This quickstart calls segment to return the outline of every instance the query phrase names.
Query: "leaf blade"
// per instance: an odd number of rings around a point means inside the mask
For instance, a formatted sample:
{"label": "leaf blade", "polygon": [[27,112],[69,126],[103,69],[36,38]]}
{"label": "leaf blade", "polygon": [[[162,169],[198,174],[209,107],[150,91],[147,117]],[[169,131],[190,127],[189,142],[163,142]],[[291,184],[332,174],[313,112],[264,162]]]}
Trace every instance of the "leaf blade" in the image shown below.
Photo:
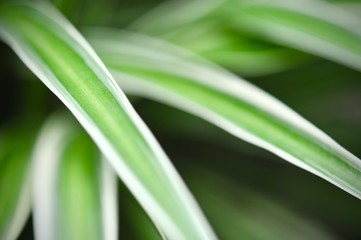
{"label": "leaf blade", "polygon": [[[283,4],[279,1],[274,1],[274,3],[268,4],[257,4],[243,9],[240,18],[236,18],[232,25],[243,30],[251,32],[264,38],[276,43],[301,50],[320,57],[334,61],[352,68],[359,71],[361,70],[361,48],[359,47],[361,42],[361,34],[344,24],[337,22],[337,18],[333,18],[333,11],[329,11],[329,16],[318,16],[314,14],[309,9],[313,7],[322,11],[327,11],[327,4],[320,4],[309,2],[308,9],[300,7],[299,3],[290,1],[290,4]],[[335,12],[341,15],[344,13],[340,10]]]}
{"label": "leaf blade", "polygon": [[30,213],[31,200],[30,187],[30,168],[31,170],[30,158],[33,133],[17,129],[13,129],[1,135],[3,139],[2,139],[0,151],[0,190],[1,194],[0,207],[0,239],[16,239],[20,233]]}
{"label": "leaf blade", "polygon": [[[361,42],[361,31],[356,27],[361,20],[334,4],[321,1],[308,0],[300,2],[295,0],[247,1],[230,0],[220,1],[214,0],[209,8],[206,2],[197,2],[199,8],[207,11],[197,11],[194,18],[188,19],[185,14],[194,3],[190,2],[174,4],[165,2],[129,27],[135,30],[152,35],[165,37],[170,40],[177,42],[177,33],[172,39],[172,34],[182,28],[190,35],[192,34],[192,25],[202,22],[209,22],[220,25],[225,29],[232,29],[239,32],[240,37],[245,34],[283,46],[295,49],[339,63],[361,72],[361,50],[359,46]],[[190,39],[190,44],[196,39]]]}
{"label": "leaf blade", "polygon": [[[116,200],[107,198],[116,198],[116,191],[115,178],[111,170],[101,161],[99,153],[88,137],[74,126],[69,119],[59,115],[55,115],[45,123],[38,138],[34,153],[33,162],[33,208],[35,235],[37,239],[116,239],[117,233],[117,228],[108,228],[105,220],[116,213]],[[104,182],[105,178],[110,178],[110,181]],[[111,200],[111,205],[107,204]]]}
{"label": "leaf blade", "polygon": [[183,239],[190,238],[205,238],[213,239],[214,235],[197,205],[167,157],[158,144],[148,129],[136,113],[109,73],[91,48],[76,30],[53,9],[48,6],[10,5],[1,8],[1,35],[35,74],[56,94],[71,111],[97,144],[116,171],[151,217],[167,237]]}
{"label": "leaf blade", "polygon": [[[125,32],[118,35],[115,31],[101,31],[101,36],[107,36],[107,40],[98,39],[95,31],[89,38],[106,64],[114,73],[119,84],[130,93],[156,100],[194,114],[222,128],[235,136],[268,150],[296,165],[321,177],[361,199],[361,187],[360,183],[361,173],[361,161],[342,147],[321,131],[280,102],[261,90],[250,84],[218,67],[200,59],[192,62],[183,51],[162,41],[142,35]],[[178,52],[178,57],[173,55]],[[167,51],[173,53],[167,55]]]}

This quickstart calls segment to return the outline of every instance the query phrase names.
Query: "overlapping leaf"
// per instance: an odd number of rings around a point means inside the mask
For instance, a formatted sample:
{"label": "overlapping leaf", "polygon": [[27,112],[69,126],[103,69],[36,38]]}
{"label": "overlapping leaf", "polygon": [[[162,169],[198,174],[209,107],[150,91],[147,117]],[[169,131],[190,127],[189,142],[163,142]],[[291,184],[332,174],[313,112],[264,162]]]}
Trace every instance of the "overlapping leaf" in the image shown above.
{"label": "overlapping leaf", "polygon": [[97,149],[90,139],[73,125],[70,120],[60,115],[56,115],[45,124],[38,139],[33,158],[33,175],[32,179],[33,191],[33,214],[36,239],[100,239],[113,240],[117,239],[117,232],[116,179],[114,174],[105,161],[101,161],[101,157]]}
{"label": "overlapping leaf", "polygon": [[129,188],[160,230],[166,237],[174,239],[213,239],[214,236],[200,210],[172,165],[148,129],[136,113],[107,70],[90,47],[77,31],[51,7],[47,5],[8,4],[0,7],[0,30],[1,36],[14,50],[24,62],[71,111],[91,136],[117,173]]}
{"label": "overlapping leaf", "polygon": [[[165,3],[134,23],[131,27],[136,30],[165,37],[176,42],[179,36],[192,36],[194,25],[200,22],[210,23],[225,29],[231,29],[238,31],[240,38],[251,35],[265,41],[269,41],[281,45],[296,49],[340,63],[360,71],[361,67],[361,33],[358,27],[359,19],[346,11],[326,2],[313,0],[302,1],[292,0],[273,0],[269,1],[259,0],[253,1],[231,0],[213,0],[211,5],[206,1],[191,1],[186,4],[178,3]],[[191,18],[187,18],[185,12],[190,10],[194,4],[205,11],[192,11]],[[207,36],[203,38],[188,39],[190,44],[195,41],[207,41]],[[163,11],[168,14],[158,14]],[[183,29],[178,35],[179,29]],[[215,29],[207,29],[211,32]]]}
{"label": "overlapping leaf", "polygon": [[339,145],[329,137],[283,104],[261,90],[236,76],[210,63],[198,58],[194,61],[188,59],[189,53],[159,40],[142,35],[126,32],[117,34],[111,31],[97,30],[88,36],[103,60],[113,72],[122,88],[132,94],[150,98],[176,107],[208,120],[236,136],[270,151],[298,166],[318,175],[357,197],[361,199],[361,161]]}

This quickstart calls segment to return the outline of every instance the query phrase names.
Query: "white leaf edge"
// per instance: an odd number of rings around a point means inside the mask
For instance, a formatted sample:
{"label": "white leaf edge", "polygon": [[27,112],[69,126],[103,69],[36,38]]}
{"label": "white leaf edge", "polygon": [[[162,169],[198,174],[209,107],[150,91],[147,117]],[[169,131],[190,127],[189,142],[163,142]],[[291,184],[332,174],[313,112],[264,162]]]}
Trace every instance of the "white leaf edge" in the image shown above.
{"label": "white leaf edge", "polygon": [[[88,133],[105,156],[112,166],[117,174],[128,187],[133,194],[152,219],[157,227],[166,233],[165,235],[175,239],[185,239],[180,229],[173,222],[168,214],[162,208],[124,162],[112,145],[101,132],[96,125],[87,115],[46,66],[33,50],[27,46],[27,44],[18,37],[12,37],[17,35],[15,31],[11,30],[6,24],[0,21],[0,38],[10,46],[24,63],[66,106],[73,114]],[[94,51],[86,41],[72,25],[53,8],[49,5],[44,3],[34,6],[26,5],[36,10],[42,9],[41,13],[51,19],[56,21],[53,27],[67,34],[61,37],[73,46],[77,46],[76,51],[87,60],[89,56],[93,59],[86,62],[104,84],[115,97],[131,119],[138,128],[147,142],[158,157],[159,162],[168,176],[169,181],[175,188],[181,201],[187,206],[188,213],[192,218],[200,233],[204,239],[217,239],[211,227],[208,223],[200,208],[166,155],[148,128],[135,111],[128,100],[104,65]]]}
{"label": "white leaf edge", "polygon": [[[111,31],[105,28],[98,28],[94,31],[104,31],[102,35],[117,33],[113,35],[113,44],[108,39],[103,46],[100,39],[94,38],[89,38],[92,43],[94,42],[94,48],[101,52],[111,51],[111,53],[121,52],[144,57],[145,67],[162,69],[167,72],[177,74],[181,76],[192,77],[191,79],[202,84],[240,99],[254,105],[291,126],[307,134],[325,146],[329,147],[336,153],[349,160],[357,169],[361,169],[361,160],[345,149],[323,132],[281,102],[262,90],[248,82],[208,61],[198,58],[194,61],[182,57],[189,56],[188,52],[167,42],[145,35],[128,31]],[[211,122],[230,133],[255,145],[270,151],[293,164],[310,172],[330,182],[356,197],[361,199],[361,193],[349,186],[345,183],[336,181],[325,174],[313,168],[284,151],[263,140],[234,124],[225,118],[186,98],[144,79],[128,74],[120,73],[115,69],[113,69],[113,74],[115,78],[125,91],[141,96],[145,96],[176,107],[189,112]],[[172,49],[173,54],[178,52],[181,57],[166,54],[163,49]],[[140,50],[132,52],[134,48],[128,48],[129,44]],[[162,53],[154,54],[156,50],[164,51]],[[122,41],[125,41],[125,47],[122,47]],[[136,84],[140,82],[143,84]]]}

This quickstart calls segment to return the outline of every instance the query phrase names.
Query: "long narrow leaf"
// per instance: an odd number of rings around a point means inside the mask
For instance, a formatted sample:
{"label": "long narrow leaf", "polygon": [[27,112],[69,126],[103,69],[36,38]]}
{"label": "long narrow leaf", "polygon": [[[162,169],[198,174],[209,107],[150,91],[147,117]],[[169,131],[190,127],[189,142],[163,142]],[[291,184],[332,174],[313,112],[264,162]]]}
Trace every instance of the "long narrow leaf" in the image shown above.
{"label": "long narrow leaf", "polygon": [[14,50],[24,62],[71,111],[91,136],[115,170],[159,228],[167,238],[178,239],[211,239],[215,238],[202,213],[176,171],[148,129],[136,113],[109,73],[91,48],[75,29],[53,9],[47,5],[35,5],[12,4],[2,6],[0,10],[0,32],[2,37]]}
{"label": "long narrow leaf", "polygon": [[190,0],[185,1],[179,0],[174,1],[167,1],[159,5],[130,24],[129,28],[146,33],[151,34],[161,35],[167,32],[175,29],[184,25],[191,24],[206,16],[216,10],[224,4],[230,0],[198,0],[194,1]]}
{"label": "long narrow leaf", "polygon": [[[361,199],[361,161],[339,145],[329,137],[286,106],[261,90],[232,74],[216,66],[202,60],[192,61],[184,57],[187,53],[164,42],[142,35],[125,32],[118,34],[111,31],[102,31],[98,30],[89,35],[93,45],[107,65],[114,73],[119,84],[129,93],[150,98],[179,108],[205,119],[215,124],[236,136],[270,151],[290,162],[315,174],[325,179],[355,196]],[[175,56],[179,53],[180,57]]]}
{"label": "long narrow leaf", "polygon": [[37,239],[100,239],[113,240],[117,239],[116,215],[117,211],[116,202],[116,179],[111,169],[107,167],[105,162],[101,161],[101,157],[97,149],[86,135],[75,128],[68,119],[57,115],[48,121],[39,137],[33,159],[33,210],[35,233]]}
{"label": "long narrow leaf", "polygon": [[309,55],[304,53],[267,42],[244,36],[236,32],[232,32],[225,28],[215,20],[210,22],[206,21],[197,23],[177,29],[162,37],[171,42],[181,46],[203,57],[235,71],[243,75],[247,75],[258,76],[283,71],[287,69],[293,68],[314,58]]}
{"label": "long narrow leaf", "polygon": [[[296,0],[256,0],[252,1],[244,0],[230,0],[220,1],[214,0],[210,5],[211,7],[207,7],[208,1],[196,1],[200,9],[207,9],[207,11],[199,11],[192,19],[187,19],[185,12],[187,12],[193,4],[191,1],[186,4],[165,3],[131,25],[132,29],[150,34],[161,36],[168,36],[182,28],[186,29],[189,28],[188,34],[182,35],[191,35],[193,22],[211,22],[219,25],[226,29],[233,29],[238,30],[241,36],[245,33],[257,36],[261,39],[270,41],[285,46],[298,49],[345,65],[355,69],[361,71],[361,31],[355,27],[359,24],[358,18],[338,7],[330,3],[321,1],[311,0],[300,1]],[[173,34],[173,38],[177,43],[178,34]],[[165,10],[167,14],[159,14]],[[167,39],[172,39],[172,37],[167,37]],[[191,43],[195,39],[190,39]]]}
{"label": "long narrow leaf", "polygon": [[[143,32],[155,35],[159,35],[163,38],[192,51],[208,59],[242,74],[256,76],[268,74],[286,70],[303,63],[309,60],[309,56],[303,53],[266,42],[253,39],[249,39],[245,36],[235,32],[235,33],[230,32],[227,24],[223,23],[223,17],[214,16],[210,13],[221,11],[223,5],[227,5],[227,1],[221,0],[212,0],[208,1],[178,1],[166,2],[148,13],[142,16],[131,25],[130,28]],[[292,54],[292,58],[288,57]]]}
{"label": "long narrow leaf", "polygon": [[[328,228],[318,221],[301,212],[284,205],[279,201],[257,191],[252,190],[238,182],[237,184],[210,171],[205,171],[205,167],[197,164],[188,165],[186,173],[189,185],[194,192],[195,196],[202,206],[220,239],[227,240],[239,240],[241,235],[243,239],[256,240],[261,240],[265,239],[270,240],[299,240],[308,239],[327,240],[338,239],[333,233],[332,229]],[[153,224],[145,215],[137,204],[132,201],[132,199],[128,199],[120,208],[128,213],[125,217],[130,224],[133,235],[131,239],[138,240],[153,240],[160,239],[156,232]],[[198,159],[189,158],[192,154],[183,159],[190,162],[197,162]],[[205,155],[201,158],[207,158],[208,154]]]}
{"label": "long narrow leaf", "polygon": [[[361,71],[361,33],[353,30],[352,28],[338,20],[339,16],[333,14],[344,15],[343,11],[329,12],[329,15],[323,14],[318,15],[313,12],[320,12],[327,11],[327,6],[324,8],[322,4],[317,4],[312,1],[287,1],[284,3],[281,1],[273,1],[263,4],[257,4],[242,8],[241,14],[234,17],[232,25],[244,31],[250,32],[279,44],[302,50],[339,63]],[[310,10],[311,6],[314,9]]]}
{"label": "long narrow leaf", "polygon": [[33,136],[34,134],[21,128],[17,128],[1,134],[0,153],[0,234],[0,239],[8,240],[17,238],[21,231],[30,213],[30,163],[30,159]]}

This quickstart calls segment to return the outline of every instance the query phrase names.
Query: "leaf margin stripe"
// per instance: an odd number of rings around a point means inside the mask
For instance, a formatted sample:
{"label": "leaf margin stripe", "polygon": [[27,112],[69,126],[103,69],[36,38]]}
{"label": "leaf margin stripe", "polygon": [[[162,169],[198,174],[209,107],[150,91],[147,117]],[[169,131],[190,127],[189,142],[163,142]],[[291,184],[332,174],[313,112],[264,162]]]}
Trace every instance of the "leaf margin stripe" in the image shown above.
{"label": "leaf margin stripe", "polygon": [[[116,78],[125,91],[131,91],[140,96],[144,96],[169,104],[203,118],[214,123],[234,135],[236,131],[239,137],[261,147],[269,150],[294,164],[323,178],[348,192],[356,197],[361,198],[361,190],[360,186],[355,188],[353,184],[333,179],[335,176],[314,169],[293,156],[266,142],[245,132],[240,132],[239,127],[230,125],[215,114],[204,109],[193,102],[178,94],[174,90],[165,88],[159,84],[155,83],[143,76],[138,77],[137,73],[131,72],[130,73],[120,72],[117,68],[117,59],[107,60],[105,54],[111,50],[110,56],[117,55],[117,51],[124,54],[128,57],[132,55],[131,51],[122,51],[129,48],[120,47],[123,40],[128,44],[126,34],[134,35],[130,39],[144,48],[149,47],[150,51],[138,51],[132,54],[138,59],[133,63],[142,69],[142,64],[149,69],[155,69],[166,72],[176,75],[183,71],[184,76],[189,76],[189,72],[198,76],[189,81],[197,81],[208,86],[235,96],[242,100],[247,100],[259,107],[263,110],[279,117],[291,126],[298,126],[296,129],[305,131],[307,136],[321,142],[320,150],[324,151],[322,146],[329,146],[328,151],[335,157],[341,159],[340,163],[345,164],[352,173],[360,179],[361,165],[361,161],[355,156],[346,150],[324,133],[282,103],[261,90],[222,69],[219,72],[210,70],[207,74],[207,68],[214,67],[218,70],[218,66],[203,60],[203,65],[198,63],[201,62],[201,58],[196,62],[191,62],[198,68],[191,68],[180,70],[183,65],[189,64],[189,59],[184,60],[183,56],[187,56],[187,51],[176,47],[172,53],[178,52],[185,53],[178,58],[165,53],[172,45],[161,40],[157,43],[157,39],[137,33],[113,31],[109,29],[102,29],[105,31],[100,31],[102,36],[108,33],[113,36],[113,41],[109,41],[109,34],[103,44],[104,48],[102,53],[101,44],[102,40],[91,34],[88,38],[103,59],[113,71]],[[207,77],[211,78],[218,75],[223,81],[211,83]],[[263,103],[267,102],[266,106],[259,105],[261,99],[255,100],[255,96],[261,97]],[[155,49],[164,54],[152,55]],[[200,70],[197,73],[196,69],[206,68],[204,71]],[[142,63],[142,57],[148,59]],[[134,41],[138,37],[139,42]],[[115,48],[118,44],[120,49]],[[113,47],[110,42],[114,43]]]}
{"label": "leaf margin stripe", "polygon": [[[332,28],[344,31],[349,36],[347,41],[353,41],[354,46],[359,41],[361,45],[361,31],[355,27],[361,23],[359,19],[337,5],[323,1],[307,0],[300,2],[296,0],[289,0],[285,1],[279,0],[246,0],[242,1],[234,0],[228,0],[220,1],[214,0],[215,6],[207,11],[199,13],[194,22],[212,20],[212,17],[221,19],[219,23],[225,24],[229,27],[250,33],[255,36],[274,43],[292,48],[340,63],[356,70],[361,71],[361,51],[353,51],[348,48],[348,43],[336,43],[329,37],[330,42],[322,36],[318,35],[316,30],[311,33],[305,33],[301,28],[304,28],[303,23],[299,24],[294,21],[289,20],[294,26],[289,27],[279,24],[270,17],[262,19],[262,14],[253,15],[246,12],[253,8],[272,8],[301,15],[307,19],[316,23],[321,21],[328,25]],[[165,37],[182,26],[186,28],[189,23],[186,19],[182,19],[182,12],[186,10],[191,3],[187,2],[183,5],[178,3],[176,11],[173,9],[175,4],[171,4],[167,2],[161,4],[130,25],[130,29],[152,35]],[[172,16],[164,15],[160,15],[161,9],[165,9],[169,12],[173,12]],[[204,6],[205,2],[199,1],[200,7]],[[179,21],[172,21],[172,17],[176,18]],[[302,30],[296,30],[299,26]],[[283,18],[283,22],[287,22]],[[305,40],[300,41],[300,38]]]}
{"label": "leaf margin stripe", "polygon": [[[67,165],[68,169],[64,167],[65,158],[64,153],[76,138],[77,143],[84,138],[84,133],[80,131],[69,116],[59,113],[50,116],[43,126],[36,141],[34,152],[32,159],[33,165],[32,172],[33,212],[35,235],[37,239],[57,239],[65,236],[62,230],[67,229],[66,236],[74,236],[68,225],[72,221],[62,221],[66,212],[66,207],[63,194],[62,182],[67,175],[60,175],[69,169],[74,169],[74,165]],[[96,214],[101,216],[91,219],[100,223],[98,229],[90,229],[97,231],[101,238],[107,240],[113,240],[117,239],[117,228],[114,228],[114,224],[117,223],[116,216],[117,209],[116,204],[116,179],[112,170],[104,160],[100,158],[101,154],[94,154],[95,159],[93,159],[99,167],[96,173],[94,180],[98,182],[95,186],[94,191],[96,198],[94,203],[99,204],[100,208],[95,209]],[[109,226],[107,226],[109,219],[116,220]],[[85,138],[87,146],[89,148],[89,140]],[[86,221],[77,221],[80,225],[88,220]],[[76,162],[76,167],[79,167],[80,162]],[[94,153],[97,152],[95,146],[93,146]],[[77,139],[80,135],[83,138]],[[95,194],[98,190],[100,194]],[[72,153],[73,158],[75,153]],[[82,159],[86,161],[89,159]],[[85,229],[80,227],[79,229]]]}
{"label": "leaf margin stripe", "polygon": [[[154,156],[157,164],[161,167],[158,178],[164,178],[168,180],[163,182],[168,190],[174,195],[172,200],[176,199],[179,206],[184,211],[176,210],[181,214],[178,216],[164,210],[163,202],[159,202],[160,199],[166,202],[171,200],[152,194],[143,184],[150,184],[146,182],[141,183],[137,176],[131,171],[131,166],[128,166],[130,162],[126,164],[112,144],[110,140],[106,137],[92,119],[87,118],[88,116],[84,111],[57,80],[57,79],[36,54],[25,44],[23,40],[16,35],[16,30],[12,29],[8,25],[10,23],[3,19],[0,20],[0,33],[4,39],[15,51],[25,63],[71,111],[96,142],[113,166],[118,174],[136,196],[151,217],[167,235],[182,239],[188,236],[197,235],[202,238],[212,239],[216,238],[211,228],[207,222],[199,207],[163,151],[149,130],[136,113],[109,73],[91,48],[82,37],[74,28],[53,9],[48,5],[45,4],[34,7],[27,4],[25,8],[38,14],[50,21],[45,21],[49,26],[50,22],[56,30],[60,29],[64,36],[58,33],[60,41],[67,37],[71,44],[75,44],[75,48],[68,48],[81,56],[89,57],[85,63],[89,67],[96,67],[93,73],[99,78],[99,74],[103,76],[100,78],[103,85],[116,100],[118,105],[123,106],[122,111],[125,111],[136,131],[146,143],[146,146]],[[41,13],[37,12],[39,8],[44,10]],[[189,227],[188,231],[182,228]],[[188,220],[183,222],[182,218]],[[152,166],[150,162],[147,166]]]}

